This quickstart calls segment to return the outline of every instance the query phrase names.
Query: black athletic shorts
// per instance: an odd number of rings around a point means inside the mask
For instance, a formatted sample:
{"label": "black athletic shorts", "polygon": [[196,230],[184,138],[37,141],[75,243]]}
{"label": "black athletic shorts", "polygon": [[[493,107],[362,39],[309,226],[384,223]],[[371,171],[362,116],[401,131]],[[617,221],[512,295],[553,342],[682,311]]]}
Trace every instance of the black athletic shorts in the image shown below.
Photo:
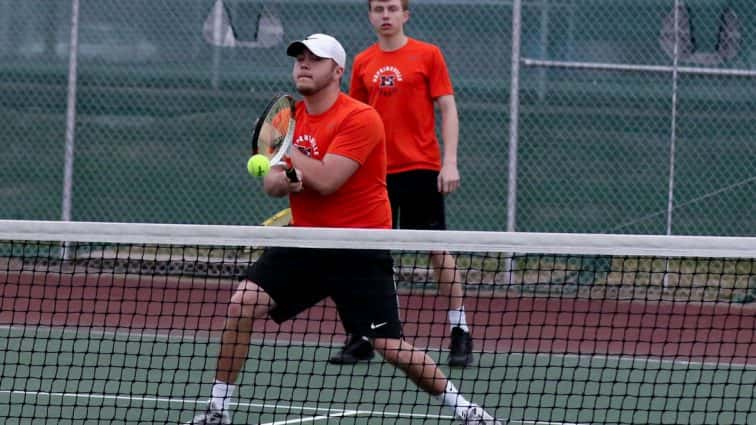
{"label": "black athletic shorts", "polygon": [[387,186],[392,212],[393,228],[428,230],[446,230],[444,196],[438,190],[438,172],[431,170],[414,170],[405,172],[387,175]]}
{"label": "black athletic shorts", "polygon": [[323,249],[273,247],[266,249],[258,260],[248,268],[245,278],[255,283],[271,296],[276,304],[269,314],[276,323],[283,323],[328,297],[334,301],[345,330],[349,333],[382,338],[399,338],[403,335],[399,318],[397,295],[393,277],[393,259],[388,251],[379,250]]}

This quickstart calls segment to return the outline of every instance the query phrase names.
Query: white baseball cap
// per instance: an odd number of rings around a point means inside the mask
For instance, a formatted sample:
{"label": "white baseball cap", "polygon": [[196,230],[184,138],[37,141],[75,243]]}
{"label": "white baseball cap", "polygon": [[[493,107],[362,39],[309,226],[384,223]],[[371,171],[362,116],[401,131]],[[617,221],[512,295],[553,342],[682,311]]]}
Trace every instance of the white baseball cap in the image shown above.
{"label": "white baseball cap", "polygon": [[346,52],[338,40],[331,36],[325,34],[317,33],[307,36],[304,40],[291,42],[286,51],[288,55],[294,57],[301,53],[304,48],[308,49],[310,52],[319,57],[332,59],[344,69],[346,65]]}

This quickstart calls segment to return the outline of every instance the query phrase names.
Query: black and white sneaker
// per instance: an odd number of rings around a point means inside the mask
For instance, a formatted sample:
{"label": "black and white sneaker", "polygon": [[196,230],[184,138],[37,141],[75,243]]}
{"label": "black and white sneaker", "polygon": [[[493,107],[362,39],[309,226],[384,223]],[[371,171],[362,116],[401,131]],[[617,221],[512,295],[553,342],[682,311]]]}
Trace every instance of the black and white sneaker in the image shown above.
{"label": "black and white sneaker", "polygon": [[183,424],[185,425],[231,425],[231,419],[229,414],[225,411],[217,406],[211,401],[205,413],[196,416],[190,421]]}
{"label": "black and white sneaker", "polygon": [[450,366],[463,367],[469,366],[474,361],[473,350],[473,344],[472,337],[469,332],[465,332],[462,328],[458,327],[452,328],[450,348],[448,363]]}
{"label": "black and white sneaker", "polygon": [[475,404],[471,404],[458,418],[461,424],[466,425],[502,425],[502,422],[501,422],[492,416],[479,406]]}

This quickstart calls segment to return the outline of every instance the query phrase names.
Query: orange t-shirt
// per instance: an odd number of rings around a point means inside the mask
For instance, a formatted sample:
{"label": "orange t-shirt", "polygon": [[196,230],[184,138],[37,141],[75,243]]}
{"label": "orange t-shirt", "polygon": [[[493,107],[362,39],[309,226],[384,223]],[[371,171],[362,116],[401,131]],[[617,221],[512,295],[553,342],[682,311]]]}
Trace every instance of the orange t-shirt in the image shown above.
{"label": "orange t-shirt", "polygon": [[378,228],[391,228],[392,220],[386,185],[386,162],[385,135],[381,118],[374,109],[341,93],[332,107],[320,115],[309,115],[303,102],[296,102],[296,124],[293,145],[310,158],[322,160],[326,154],[337,154],[351,159],[359,163],[360,167],[340,188],[330,195],[321,195],[314,191],[306,189],[301,192],[289,194],[292,213],[292,225],[313,227]]}
{"label": "orange t-shirt", "polygon": [[435,131],[435,115],[433,101],[440,96],[454,94],[447,67],[440,49],[434,45],[409,38],[407,43],[400,49],[388,52],[382,51],[377,43],[371,46],[356,56],[352,71],[350,90],[351,96],[372,106],[379,112],[383,120],[387,138],[388,174],[417,169],[441,170],[440,148]]}

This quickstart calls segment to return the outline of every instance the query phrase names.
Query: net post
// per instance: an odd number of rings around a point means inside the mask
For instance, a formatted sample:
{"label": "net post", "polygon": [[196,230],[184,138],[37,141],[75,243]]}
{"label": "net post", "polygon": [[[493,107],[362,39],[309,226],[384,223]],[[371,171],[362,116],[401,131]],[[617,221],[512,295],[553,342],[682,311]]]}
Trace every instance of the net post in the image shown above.
{"label": "net post", "polygon": [[[673,55],[672,78],[671,114],[670,121],[669,169],[668,180],[668,195],[666,215],[666,235],[672,235],[672,218],[674,199],[675,156],[676,146],[677,102],[678,82],[679,38],[679,24],[680,0],[675,0],[674,17],[674,38]],[[669,282],[669,259],[665,259],[665,271],[663,287],[667,289]]]}
{"label": "net post", "polygon": [[74,154],[76,111],[77,67],[78,55],[79,5],[79,0],[72,0],[71,4],[72,10],[69,55],[67,97],[64,159],[64,170],[61,217],[62,221],[71,221]]}
{"label": "net post", "polygon": [[0,3],[0,57],[2,57],[10,52],[11,48],[10,33],[12,13],[10,5],[10,2],[4,1]]}
{"label": "net post", "polygon": [[[522,19],[522,0],[513,0],[512,23],[511,81],[510,104],[509,147],[507,202],[507,215],[506,230],[514,233],[516,226],[517,169],[517,161],[519,120],[519,81]],[[505,275],[506,285],[511,283],[512,256],[509,252],[505,261],[505,266],[508,271]]]}
{"label": "net post", "polygon": [[[71,0],[71,6],[72,10],[68,70],[67,102],[66,115],[64,161],[64,170],[61,215],[61,221],[70,221],[72,217],[72,201],[75,134],[76,118],[76,95],[78,71],[77,71],[79,43],[78,39],[79,25],[79,11],[80,7],[79,0]],[[60,255],[62,259],[67,260],[70,254],[68,246],[68,242],[63,241],[61,245]]]}
{"label": "net post", "polygon": [[[213,7],[211,14],[213,20],[212,27],[212,39],[220,44],[213,47],[212,53],[211,76],[211,86],[214,90],[219,88],[221,60],[221,48],[225,34],[223,32],[224,26],[223,26],[225,10],[225,6],[222,0],[216,0]],[[231,32],[230,28],[225,30]]]}

